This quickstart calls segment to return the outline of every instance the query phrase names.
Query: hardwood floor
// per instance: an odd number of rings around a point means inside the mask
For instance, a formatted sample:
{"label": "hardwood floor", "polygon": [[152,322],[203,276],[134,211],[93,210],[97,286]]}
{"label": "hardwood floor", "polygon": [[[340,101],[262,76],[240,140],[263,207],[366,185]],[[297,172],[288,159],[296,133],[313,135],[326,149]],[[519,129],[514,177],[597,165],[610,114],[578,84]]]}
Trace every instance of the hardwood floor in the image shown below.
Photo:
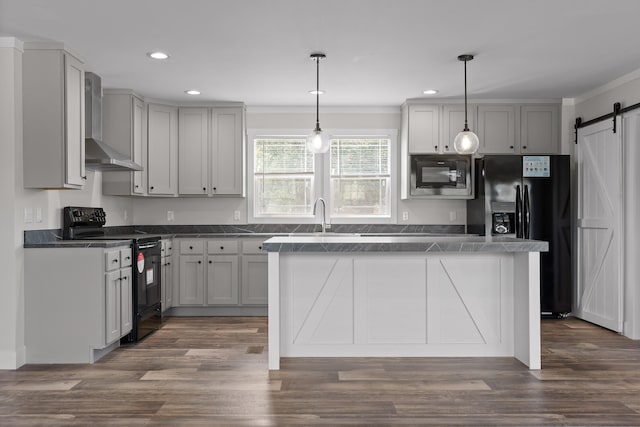
{"label": "hardwood floor", "polygon": [[576,319],[543,321],[543,370],[531,371],[513,358],[445,358],[283,359],[281,372],[267,371],[267,323],[265,318],[228,318],[169,318],[162,330],[135,346],[119,348],[94,365],[27,365],[16,371],[0,371],[0,425],[72,425],[173,426],[388,425],[640,425],[640,343]]}

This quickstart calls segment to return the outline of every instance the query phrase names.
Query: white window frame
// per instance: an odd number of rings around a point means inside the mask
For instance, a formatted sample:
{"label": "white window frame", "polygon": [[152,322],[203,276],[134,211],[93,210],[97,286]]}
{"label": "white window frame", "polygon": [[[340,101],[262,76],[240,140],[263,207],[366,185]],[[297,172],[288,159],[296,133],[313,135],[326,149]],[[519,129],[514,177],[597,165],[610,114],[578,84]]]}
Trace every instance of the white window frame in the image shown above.
{"label": "white window frame", "polygon": [[[398,184],[397,162],[398,156],[398,150],[397,129],[357,129],[355,130],[324,130],[329,139],[346,138],[386,138],[390,140],[390,150],[389,154],[390,166],[390,215],[383,217],[344,217],[334,218],[330,216],[331,209],[330,202],[330,154],[315,154],[314,159],[314,192],[317,198],[322,197],[327,204],[326,209],[328,222],[335,224],[397,224]],[[247,175],[247,217],[249,223],[264,224],[309,224],[320,223],[321,219],[320,211],[315,215],[281,216],[272,215],[268,216],[255,216],[254,209],[254,158],[255,154],[254,141],[261,138],[307,138],[310,130],[292,129],[285,130],[279,129],[250,129],[247,133],[247,163],[246,167]]]}

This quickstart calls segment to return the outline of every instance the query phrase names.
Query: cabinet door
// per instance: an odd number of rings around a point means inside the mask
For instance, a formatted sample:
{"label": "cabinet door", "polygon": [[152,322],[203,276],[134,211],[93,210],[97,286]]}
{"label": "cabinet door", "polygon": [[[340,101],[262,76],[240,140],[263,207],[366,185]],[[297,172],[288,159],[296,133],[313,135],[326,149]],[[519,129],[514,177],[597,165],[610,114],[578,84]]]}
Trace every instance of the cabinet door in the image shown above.
{"label": "cabinet door", "polygon": [[105,324],[105,345],[108,345],[120,338],[121,314],[121,277],[120,270],[115,270],[105,274],[105,311],[106,315]]}
{"label": "cabinet door", "polygon": [[132,192],[135,194],[144,194],[146,186],[146,176],[145,171],[144,152],[146,131],[145,120],[146,114],[144,102],[135,97],[132,97],[133,108],[132,127],[132,131],[133,159],[134,163],[138,164],[143,166],[143,171],[136,171],[132,172],[133,176],[133,185]]}
{"label": "cabinet door", "polygon": [[478,135],[480,142],[479,152],[483,154],[511,154],[516,153],[515,128],[515,106],[511,105],[499,105],[482,105],[478,106]]}
{"label": "cabinet door", "polygon": [[[207,108],[180,108],[179,113],[179,165],[178,169],[179,175],[179,194],[198,195],[206,195],[208,191],[207,185],[208,177],[208,119],[209,113]],[[227,161],[232,161],[232,158],[228,158]]]}
{"label": "cabinet door", "polygon": [[167,268],[166,259],[162,257],[161,262],[160,276],[161,278],[161,305],[163,313],[166,309],[166,306],[167,282],[166,278],[167,274]]}
{"label": "cabinet door", "polygon": [[437,153],[439,148],[439,105],[410,105],[408,116],[408,145],[410,154],[433,153]]}
{"label": "cabinet door", "polygon": [[[455,149],[453,143],[455,138],[459,132],[463,131],[465,124],[465,109],[464,104],[457,105],[445,105],[443,109],[443,139],[441,142],[442,153],[455,153]],[[476,120],[477,106],[473,105],[468,105],[467,114],[467,121],[469,129],[474,132],[477,132],[476,125]]]}
{"label": "cabinet door", "polygon": [[242,257],[242,296],[241,300],[242,304],[262,305],[266,305],[268,301],[268,283],[267,256],[261,255],[246,255]]}
{"label": "cabinet door", "polygon": [[149,194],[166,195],[175,195],[177,191],[178,123],[177,108],[161,105],[149,104],[148,113],[148,148],[147,163]]}
{"label": "cabinet door", "polygon": [[84,116],[84,71],[81,63],[70,55],[64,53],[64,63],[65,71],[64,76],[65,98],[64,102],[65,110],[64,130],[65,134],[65,179],[67,184],[82,186],[86,178],[85,173]]}
{"label": "cabinet door", "polygon": [[212,108],[211,133],[211,195],[243,195],[244,191],[243,130],[243,108],[238,106],[233,108]]}
{"label": "cabinet door", "polygon": [[559,151],[559,109],[557,105],[523,105],[521,108],[521,154],[557,154]]}
{"label": "cabinet door", "polygon": [[180,257],[179,275],[180,279],[179,288],[179,305],[204,305],[204,257],[200,255],[185,255]]}
{"label": "cabinet door", "polygon": [[130,332],[132,328],[133,318],[133,307],[132,268],[125,268],[120,271],[120,288],[121,290],[120,301],[121,318],[120,322],[120,336],[123,336]]}
{"label": "cabinet door", "polygon": [[170,257],[166,257],[166,274],[165,281],[166,285],[165,289],[166,293],[164,298],[165,298],[166,309],[172,307],[173,301],[173,266],[171,260],[173,259]]}
{"label": "cabinet door", "polygon": [[207,262],[207,303],[210,305],[234,305],[238,304],[238,257],[231,255],[219,255],[217,256],[209,256]]}

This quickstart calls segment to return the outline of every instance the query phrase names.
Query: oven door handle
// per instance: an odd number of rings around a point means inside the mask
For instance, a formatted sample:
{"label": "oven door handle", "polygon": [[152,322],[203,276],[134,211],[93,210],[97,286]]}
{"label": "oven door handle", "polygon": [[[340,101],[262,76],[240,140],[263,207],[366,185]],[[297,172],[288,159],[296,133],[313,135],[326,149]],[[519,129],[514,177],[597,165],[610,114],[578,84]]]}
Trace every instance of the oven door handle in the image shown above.
{"label": "oven door handle", "polygon": [[152,243],[140,245],[138,245],[138,249],[146,249],[155,247],[159,245],[159,242],[155,242],[157,243]]}

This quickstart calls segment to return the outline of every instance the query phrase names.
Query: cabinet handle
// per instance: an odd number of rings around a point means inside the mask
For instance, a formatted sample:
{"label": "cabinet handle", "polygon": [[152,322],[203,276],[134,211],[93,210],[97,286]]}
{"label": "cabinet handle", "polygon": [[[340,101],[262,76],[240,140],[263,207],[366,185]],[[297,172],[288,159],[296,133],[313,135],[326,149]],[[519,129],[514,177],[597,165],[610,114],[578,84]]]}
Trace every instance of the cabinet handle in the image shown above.
{"label": "cabinet handle", "polygon": [[259,246],[258,249],[261,250],[262,250],[262,246]]}
{"label": "cabinet handle", "polygon": [[213,191],[216,191],[218,189],[215,187],[213,187]]}
{"label": "cabinet handle", "polygon": [[203,191],[207,192],[206,191],[206,187],[203,187]]}
{"label": "cabinet handle", "polygon": [[111,262],[114,263],[118,263],[118,261],[119,260],[115,259]]}
{"label": "cabinet handle", "polygon": [[438,151],[438,147],[436,144],[434,147],[435,151]]}
{"label": "cabinet handle", "polygon": [[523,149],[527,149],[527,146],[522,146]]}
{"label": "cabinet handle", "polygon": [[222,246],[219,247],[221,248],[219,249],[224,250],[224,247]]}
{"label": "cabinet handle", "polygon": [[198,264],[201,264],[203,262],[200,260],[199,259]]}
{"label": "cabinet handle", "polygon": [[448,152],[449,148],[448,145],[445,145],[445,150],[447,150]]}
{"label": "cabinet handle", "polygon": [[171,265],[171,262],[168,262],[167,265]]}
{"label": "cabinet handle", "polygon": [[189,246],[189,249],[192,250],[193,250],[193,246]]}
{"label": "cabinet handle", "polygon": [[212,260],[209,260],[208,263],[211,264],[212,264]]}
{"label": "cabinet handle", "polygon": [[153,190],[154,188],[154,186],[151,186],[150,189]]}
{"label": "cabinet handle", "polygon": [[87,176],[81,176],[82,181],[83,180],[87,180]]}
{"label": "cabinet handle", "polygon": [[128,256],[124,258],[126,259],[124,260],[127,260],[132,259],[130,258],[132,257]]}
{"label": "cabinet handle", "polygon": [[514,146],[512,145],[508,148],[513,149],[514,149]]}
{"label": "cabinet handle", "polygon": [[135,188],[139,188],[139,185],[135,185]]}

